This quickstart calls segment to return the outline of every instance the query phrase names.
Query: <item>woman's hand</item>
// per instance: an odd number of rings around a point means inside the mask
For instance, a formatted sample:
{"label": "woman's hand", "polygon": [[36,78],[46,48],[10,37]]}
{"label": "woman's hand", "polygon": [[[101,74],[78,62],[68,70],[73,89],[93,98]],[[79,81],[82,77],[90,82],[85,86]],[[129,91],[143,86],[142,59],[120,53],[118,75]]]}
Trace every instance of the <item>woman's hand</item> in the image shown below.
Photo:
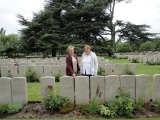
{"label": "woman's hand", "polygon": [[72,77],[75,78],[76,76],[75,72],[74,74],[73,72]]}

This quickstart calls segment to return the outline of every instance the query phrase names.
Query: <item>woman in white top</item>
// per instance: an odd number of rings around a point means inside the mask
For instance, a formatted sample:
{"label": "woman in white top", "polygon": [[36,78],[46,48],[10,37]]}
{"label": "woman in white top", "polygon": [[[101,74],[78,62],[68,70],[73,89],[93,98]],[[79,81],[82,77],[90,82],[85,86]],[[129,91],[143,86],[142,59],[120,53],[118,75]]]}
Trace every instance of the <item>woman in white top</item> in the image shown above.
{"label": "woman in white top", "polygon": [[90,46],[88,45],[87,44],[84,48],[84,53],[82,54],[81,69],[81,74],[87,76],[97,76],[98,66],[98,62],[96,54],[92,52]]}

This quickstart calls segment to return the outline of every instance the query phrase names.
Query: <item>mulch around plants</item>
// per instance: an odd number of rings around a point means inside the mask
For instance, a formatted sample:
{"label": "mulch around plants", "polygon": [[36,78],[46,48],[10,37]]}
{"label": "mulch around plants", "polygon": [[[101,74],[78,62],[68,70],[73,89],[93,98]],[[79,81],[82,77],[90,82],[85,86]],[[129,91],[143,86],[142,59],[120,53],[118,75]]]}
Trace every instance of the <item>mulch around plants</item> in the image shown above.
{"label": "mulch around plants", "polygon": [[[88,118],[106,118],[99,115],[93,115],[85,114],[75,110],[70,112],[66,114],[62,114],[58,111],[43,111],[41,112],[37,111],[37,107],[41,107],[41,103],[29,103],[25,105],[21,111],[15,114],[12,114],[4,113],[0,115],[0,119],[42,119],[49,118],[47,119],[52,118],[58,119],[71,118],[85,118],[83,119]],[[134,115],[134,118],[156,118],[160,117],[160,113],[153,112],[151,108],[151,110],[149,109],[138,110]],[[115,117],[118,118],[124,118],[122,117],[126,118],[125,116],[121,117]]]}

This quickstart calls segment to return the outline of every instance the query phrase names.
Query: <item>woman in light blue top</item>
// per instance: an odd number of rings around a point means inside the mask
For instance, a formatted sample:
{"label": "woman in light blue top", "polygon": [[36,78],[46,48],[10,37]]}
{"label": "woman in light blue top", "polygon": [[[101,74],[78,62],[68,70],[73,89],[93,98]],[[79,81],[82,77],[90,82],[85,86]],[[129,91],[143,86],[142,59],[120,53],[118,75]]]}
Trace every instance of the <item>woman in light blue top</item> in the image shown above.
{"label": "woman in light blue top", "polygon": [[87,44],[84,48],[84,53],[82,54],[81,69],[81,74],[87,76],[97,76],[98,66],[98,62],[96,54],[92,52],[90,46],[88,45]]}

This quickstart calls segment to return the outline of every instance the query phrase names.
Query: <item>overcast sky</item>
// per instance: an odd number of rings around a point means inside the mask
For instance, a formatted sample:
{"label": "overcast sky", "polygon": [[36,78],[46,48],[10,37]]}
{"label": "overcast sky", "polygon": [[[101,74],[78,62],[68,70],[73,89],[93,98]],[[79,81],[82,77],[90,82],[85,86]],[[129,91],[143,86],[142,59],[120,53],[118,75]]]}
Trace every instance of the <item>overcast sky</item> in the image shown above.
{"label": "overcast sky", "polygon": [[[151,26],[151,29],[149,29],[149,32],[158,33],[160,33],[160,0],[132,0],[132,3],[122,3],[116,4],[115,11],[115,21],[116,19],[120,20],[129,21],[135,24],[146,24]],[[18,34],[18,30],[22,28],[17,21],[16,14],[21,14],[26,18],[30,20],[32,17],[32,12],[37,12],[43,9],[44,4],[44,0],[0,0],[0,28],[2,28],[3,27],[6,31],[6,35],[11,34]]]}

